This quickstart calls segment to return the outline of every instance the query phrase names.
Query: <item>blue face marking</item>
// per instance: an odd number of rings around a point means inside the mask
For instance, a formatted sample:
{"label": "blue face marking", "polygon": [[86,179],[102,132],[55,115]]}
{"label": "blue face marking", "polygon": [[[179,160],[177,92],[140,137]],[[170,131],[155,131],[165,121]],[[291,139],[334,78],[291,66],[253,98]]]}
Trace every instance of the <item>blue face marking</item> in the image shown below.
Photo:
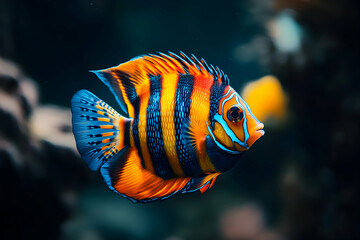
{"label": "blue face marking", "polygon": [[248,148],[247,144],[246,143],[239,140],[234,133],[229,127],[225,120],[224,120],[222,115],[216,114],[214,118],[223,128],[228,136],[232,141],[233,144],[236,150],[235,143],[237,143],[242,146],[246,148]]}
{"label": "blue face marking", "polygon": [[222,145],[222,144],[217,141],[211,129],[207,123],[208,122],[206,122],[208,130],[213,140],[218,147],[224,151],[230,154],[238,154],[242,152],[236,151],[235,151],[228,149]]}
{"label": "blue face marking", "polygon": [[[243,128],[244,130],[244,145],[245,143],[247,147],[247,144],[246,143],[249,138],[249,133],[247,127],[247,121],[246,114],[245,114],[244,114]],[[236,99],[237,103],[239,104],[243,111],[245,113],[245,112],[244,108],[243,107],[240,103],[239,101],[239,97],[237,94]]]}
{"label": "blue face marking", "polygon": [[232,97],[236,94],[234,93],[232,94],[231,94],[228,98],[223,101],[221,109],[223,114],[223,108],[225,103],[232,98],[234,98]]}
{"label": "blue face marking", "polygon": [[229,94],[232,89],[233,88],[229,88],[229,89],[225,95],[222,97],[225,97]]}
{"label": "blue face marking", "polygon": [[[231,139],[234,147],[236,150],[235,143],[237,143],[241,146],[247,149],[249,148],[246,142],[248,141],[249,135],[247,127],[247,121],[245,113],[244,116],[243,126],[244,132],[244,141],[241,141],[230,128],[227,123],[224,119],[222,115],[216,113],[214,117],[214,120],[218,122],[223,128],[228,137]],[[235,99],[239,105],[243,112],[245,112],[245,111],[244,107],[240,104],[239,99],[239,95],[234,92],[228,97],[227,97],[231,91],[231,87],[226,94],[223,96],[228,98],[224,99],[221,108],[222,113],[220,114],[223,114],[224,104],[235,96]],[[234,151],[227,148],[215,139],[215,137],[211,129],[207,124],[208,129],[210,134],[217,146],[225,152],[233,154],[240,153],[240,151]]]}

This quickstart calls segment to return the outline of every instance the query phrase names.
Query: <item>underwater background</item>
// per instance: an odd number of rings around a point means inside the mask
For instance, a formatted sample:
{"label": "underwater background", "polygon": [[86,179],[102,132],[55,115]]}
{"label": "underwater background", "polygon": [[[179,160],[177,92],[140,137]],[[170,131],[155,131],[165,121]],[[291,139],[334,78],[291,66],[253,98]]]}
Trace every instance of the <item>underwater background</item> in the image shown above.
{"label": "underwater background", "polygon": [[[149,239],[179,240],[196,239],[252,240],[360,239],[359,179],[360,159],[360,55],[359,12],[354,0],[240,0],[218,1],[164,1],[67,0],[57,1],[35,0],[0,0],[0,239],[53,239],[76,240]],[[117,65],[140,54],[183,50],[220,67],[229,77],[231,86],[245,98],[256,116],[261,115],[266,133],[249,151],[231,171],[219,177],[213,188],[203,194],[199,192],[177,196],[166,201],[146,204],[134,204],[110,191],[99,174],[90,171],[77,153],[71,127],[70,99],[77,90],[89,89],[120,112],[120,108],[109,90],[89,71]],[[270,85],[260,87],[261,80],[270,80]]]}

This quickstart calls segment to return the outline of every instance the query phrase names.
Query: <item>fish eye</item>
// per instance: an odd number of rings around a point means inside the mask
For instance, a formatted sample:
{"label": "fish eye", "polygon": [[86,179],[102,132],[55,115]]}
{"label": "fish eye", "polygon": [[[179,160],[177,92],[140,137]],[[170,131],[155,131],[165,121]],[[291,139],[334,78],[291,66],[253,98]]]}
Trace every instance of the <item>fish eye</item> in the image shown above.
{"label": "fish eye", "polygon": [[228,120],[234,123],[241,121],[243,117],[243,114],[242,109],[237,106],[233,106],[228,110],[227,115]]}

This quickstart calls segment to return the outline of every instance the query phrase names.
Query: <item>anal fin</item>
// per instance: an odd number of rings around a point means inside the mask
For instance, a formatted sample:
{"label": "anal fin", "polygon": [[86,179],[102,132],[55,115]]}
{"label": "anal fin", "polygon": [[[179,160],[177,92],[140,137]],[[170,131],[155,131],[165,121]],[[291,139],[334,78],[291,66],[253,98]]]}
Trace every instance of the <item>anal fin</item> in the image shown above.
{"label": "anal fin", "polygon": [[217,178],[221,173],[212,173],[201,177],[194,178],[191,184],[187,190],[185,191],[188,192],[192,192],[198,190],[200,190],[201,193],[205,193],[204,192],[212,187]]}
{"label": "anal fin", "polygon": [[202,185],[204,186],[200,188],[200,191],[202,194],[213,186],[218,176],[217,174],[215,177],[214,177],[204,185]]}
{"label": "anal fin", "polygon": [[110,189],[134,202],[142,202],[142,203],[165,199],[176,194],[184,193],[192,185],[193,181],[192,177],[177,178],[165,180],[148,171],[142,167],[140,158],[136,148],[133,147],[129,148],[125,148],[118,153],[118,155],[104,164],[101,169],[101,173],[103,176]]}

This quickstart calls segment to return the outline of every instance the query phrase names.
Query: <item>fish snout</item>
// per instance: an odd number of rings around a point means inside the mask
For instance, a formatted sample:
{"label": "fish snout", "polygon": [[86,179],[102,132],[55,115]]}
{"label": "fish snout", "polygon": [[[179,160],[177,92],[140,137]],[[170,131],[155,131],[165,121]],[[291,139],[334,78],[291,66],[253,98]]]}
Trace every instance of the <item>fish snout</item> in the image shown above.
{"label": "fish snout", "polygon": [[250,132],[250,136],[247,142],[248,147],[251,147],[255,141],[256,141],[265,134],[265,133],[264,129],[263,131],[264,125],[263,123],[260,123],[254,127]]}

